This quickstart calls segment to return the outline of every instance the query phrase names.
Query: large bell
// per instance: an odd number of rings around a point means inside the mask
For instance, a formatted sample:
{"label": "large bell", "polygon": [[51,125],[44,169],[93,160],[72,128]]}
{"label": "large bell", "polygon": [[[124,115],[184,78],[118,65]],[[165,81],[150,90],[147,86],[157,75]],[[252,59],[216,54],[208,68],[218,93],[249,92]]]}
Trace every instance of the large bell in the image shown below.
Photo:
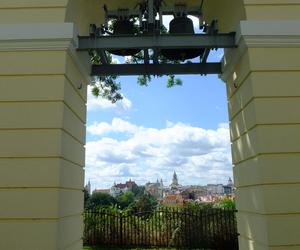
{"label": "large bell", "polygon": [[[134,23],[128,20],[119,20],[115,22],[113,26],[113,35],[134,35],[135,31]],[[136,49],[124,49],[122,50],[110,50],[109,52],[112,54],[120,56],[132,56],[140,52],[142,50]]]}
{"label": "large bell", "polygon": [[[165,57],[170,60],[180,60],[182,61],[195,58],[203,54],[204,53],[204,49],[165,49],[161,51],[161,54]],[[180,16],[182,17],[177,17],[173,19],[170,23],[169,32],[171,34],[195,34],[193,22],[191,19],[185,16]]]}

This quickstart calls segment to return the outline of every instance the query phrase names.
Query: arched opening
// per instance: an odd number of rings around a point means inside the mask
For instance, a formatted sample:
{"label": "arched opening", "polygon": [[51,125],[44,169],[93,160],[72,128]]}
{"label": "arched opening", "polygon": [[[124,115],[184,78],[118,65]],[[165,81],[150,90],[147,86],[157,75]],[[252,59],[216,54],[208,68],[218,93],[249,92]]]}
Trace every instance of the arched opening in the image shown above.
{"label": "arched opening", "polygon": [[[126,178],[130,179],[132,176],[132,165],[135,165],[135,163],[131,162],[131,167],[129,167],[130,163],[130,156],[135,159],[134,153],[129,151],[126,152],[126,145],[128,141],[132,139],[130,136],[138,136],[139,131],[133,131],[134,129],[140,127],[135,124],[130,123],[128,120],[120,119],[112,119],[100,122],[93,118],[93,124],[89,124],[88,128],[90,136],[94,136],[94,141],[88,142],[89,164],[94,164],[94,166],[102,167],[103,172],[109,171],[109,164],[111,169],[113,169],[116,174],[113,178],[117,179],[117,175],[121,172],[124,176]],[[178,129],[183,129],[181,130],[189,129],[194,130],[195,128],[191,126],[182,126],[178,123],[171,125],[169,124],[170,128],[156,129],[159,130],[165,130],[164,132],[167,133],[166,129],[167,130]],[[126,140],[122,140],[122,139],[114,134],[113,139],[108,139],[107,133],[112,132],[121,132],[125,132],[121,136],[125,137],[132,133]],[[215,128],[216,131],[201,131],[209,134],[210,132],[218,134],[219,133],[223,133],[223,131],[227,129],[221,126]],[[93,187],[97,187],[108,188],[107,184],[99,187],[92,175],[89,174],[89,176],[92,180]],[[139,142],[141,143],[135,147],[149,147],[145,143]],[[171,160],[171,153],[166,157],[161,157],[161,159],[164,158],[169,161]],[[147,128],[143,128],[144,132],[144,137],[148,133],[144,130],[151,130],[151,128]],[[130,132],[121,126],[124,125],[131,128]],[[116,151],[121,148],[122,143],[124,145],[121,153]],[[160,171],[160,174],[164,175],[163,171],[158,168],[156,174]],[[97,140],[95,136],[105,136]],[[108,179],[112,177],[112,174],[105,176],[109,178]],[[106,131],[101,130],[104,127],[106,127]],[[201,150],[200,145],[198,145],[198,150]],[[140,159],[140,164],[145,164]],[[194,91],[197,89],[194,84]],[[184,170],[188,173],[188,168]],[[114,181],[110,179],[110,184]],[[136,171],[138,168],[136,165],[135,167]],[[156,150],[160,150],[163,148],[159,148]],[[115,158],[116,158],[118,162],[115,162]],[[223,179],[223,178],[222,182],[227,182]],[[226,139],[229,140],[229,135]],[[123,161],[122,159],[122,155],[124,156]],[[225,97],[224,88],[223,93]],[[181,158],[179,154],[178,159]],[[227,150],[229,145],[227,144]],[[99,167],[97,171],[100,171]],[[125,170],[126,173],[124,173],[124,168]],[[199,105],[199,103],[194,105]],[[188,110],[191,112],[193,110]],[[158,130],[158,135],[160,132]],[[96,177],[98,175],[95,173]],[[146,112],[150,114],[150,112]],[[147,140],[146,138],[143,139]],[[114,148],[113,143],[115,146]],[[196,136],[196,134],[193,135]],[[154,155],[151,156],[154,157]],[[228,160],[228,154],[227,157]],[[190,175],[193,176],[193,174]]]}

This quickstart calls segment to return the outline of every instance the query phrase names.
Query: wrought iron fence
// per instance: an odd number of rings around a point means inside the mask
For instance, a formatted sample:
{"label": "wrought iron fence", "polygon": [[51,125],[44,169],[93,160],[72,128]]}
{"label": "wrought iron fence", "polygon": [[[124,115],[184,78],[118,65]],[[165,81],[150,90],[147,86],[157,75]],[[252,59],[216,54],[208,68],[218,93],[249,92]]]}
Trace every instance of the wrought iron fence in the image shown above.
{"label": "wrought iron fence", "polygon": [[115,246],[152,247],[166,247],[189,248],[215,249],[220,250],[233,250],[238,249],[237,230],[236,224],[235,211],[231,209],[205,209],[194,211],[185,211],[184,209],[170,208],[161,209],[149,212],[137,213],[122,213],[117,211],[105,210],[89,210],[84,213],[85,228],[84,233],[84,243],[87,245]]}

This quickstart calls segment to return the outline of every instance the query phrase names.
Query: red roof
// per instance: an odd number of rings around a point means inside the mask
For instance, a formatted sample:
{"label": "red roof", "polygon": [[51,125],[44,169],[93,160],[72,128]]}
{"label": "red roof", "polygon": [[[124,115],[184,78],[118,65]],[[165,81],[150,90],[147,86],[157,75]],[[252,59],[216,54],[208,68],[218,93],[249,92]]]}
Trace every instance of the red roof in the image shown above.
{"label": "red roof", "polygon": [[130,180],[128,181],[124,184],[120,183],[115,185],[115,187],[120,188],[118,189],[122,189],[129,188],[130,189],[135,185],[137,184],[133,181]]}
{"label": "red roof", "polygon": [[92,192],[97,193],[110,193],[110,189],[96,189]]}

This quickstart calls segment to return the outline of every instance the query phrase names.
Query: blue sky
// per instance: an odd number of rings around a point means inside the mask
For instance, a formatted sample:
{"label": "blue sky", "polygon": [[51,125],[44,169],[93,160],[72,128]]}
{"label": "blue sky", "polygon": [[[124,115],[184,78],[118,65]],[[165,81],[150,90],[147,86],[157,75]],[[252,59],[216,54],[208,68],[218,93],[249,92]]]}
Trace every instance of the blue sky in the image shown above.
{"label": "blue sky", "polygon": [[[169,186],[174,169],[178,173],[179,183],[186,185],[193,184],[224,183],[232,176],[226,95],[225,84],[215,75],[205,76],[193,75],[189,76],[179,76],[183,81],[183,86],[177,86],[170,89],[166,88],[167,77],[153,79],[148,87],[142,87],[137,84],[137,77],[122,77],[118,79],[122,86],[123,101],[113,105],[107,101],[95,98],[89,93],[88,100],[88,113],[86,159],[86,181],[90,180],[93,188],[108,188],[115,182],[124,182],[130,178],[140,184],[162,178],[165,184]],[[210,58],[211,61],[219,61],[223,51],[213,52]]]}

